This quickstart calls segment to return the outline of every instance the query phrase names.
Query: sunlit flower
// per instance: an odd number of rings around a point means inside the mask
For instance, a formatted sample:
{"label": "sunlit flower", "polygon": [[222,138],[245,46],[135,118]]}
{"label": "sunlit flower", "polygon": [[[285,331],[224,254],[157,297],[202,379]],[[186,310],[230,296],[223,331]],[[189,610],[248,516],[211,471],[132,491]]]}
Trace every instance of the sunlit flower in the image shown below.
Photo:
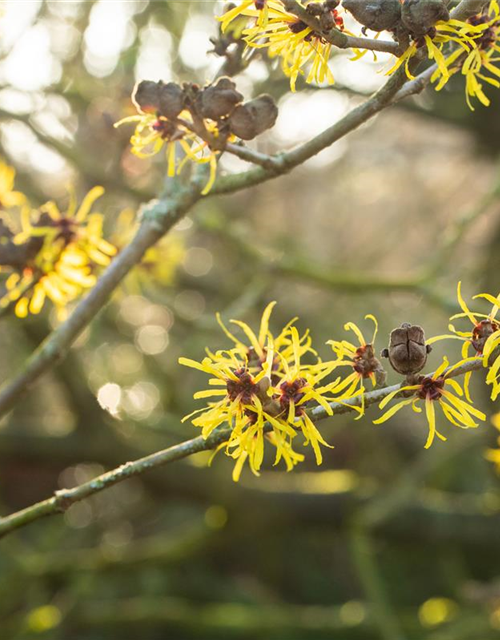
{"label": "sunlit flower", "polygon": [[[471,110],[475,110],[471,99],[476,98],[485,106],[490,106],[490,100],[483,91],[483,82],[498,88],[500,87],[500,69],[495,63],[500,62],[500,8],[497,0],[491,0],[488,9],[483,13],[470,18],[468,22],[477,30],[474,39],[474,46],[467,52],[459,48],[446,59],[446,64],[452,73],[460,71],[465,78],[466,101]],[[438,74],[434,74],[433,81],[437,78]]]}
{"label": "sunlit flower", "polygon": [[[331,340],[327,342],[332,348],[337,358],[337,366],[347,366],[353,369],[352,373],[347,376],[337,388],[335,392],[347,397],[360,394],[364,402],[365,383],[369,378],[374,388],[377,383],[377,373],[383,371],[381,364],[375,356],[374,345],[378,329],[377,319],[372,315],[368,315],[364,318],[371,320],[375,326],[371,342],[367,343],[362,332],[356,324],[349,322],[343,327],[346,331],[350,330],[357,336],[359,347],[346,340],[340,341]],[[359,417],[365,412],[363,404]]]}
{"label": "sunlit flower", "polygon": [[14,168],[7,165],[0,158],[0,210],[22,205],[26,202],[26,197],[20,192],[14,190],[15,173],[16,173]]}
{"label": "sunlit flower", "polygon": [[461,428],[473,428],[478,426],[474,419],[485,420],[486,416],[462,398],[464,391],[457,381],[449,377],[451,373],[462,365],[462,361],[450,367],[448,361],[445,357],[442,364],[432,375],[420,376],[418,384],[405,386],[396,391],[389,394],[382,401],[379,406],[382,410],[392,399],[402,392],[412,393],[411,397],[400,400],[373,423],[380,424],[389,419],[405,406],[410,405],[415,412],[419,413],[423,410],[419,405],[422,400],[424,404],[429,428],[429,432],[425,448],[430,448],[436,436],[442,440],[447,440],[436,428],[435,401],[439,404],[446,419],[452,424]]}
{"label": "sunlit flower", "polygon": [[451,44],[457,45],[458,49],[453,55],[458,55],[462,53],[468,53],[477,46],[474,39],[479,33],[476,27],[469,23],[454,19],[446,21],[438,21],[429,33],[415,39],[386,74],[393,74],[400,66],[404,65],[408,78],[415,79],[410,69],[410,62],[424,47],[428,58],[437,65],[437,70],[433,76],[433,80],[439,79],[435,90],[440,90],[451,78],[450,63],[443,52],[446,45]]}
{"label": "sunlit flower", "polygon": [[[330,401],[345,402],[347,395],[336,390],[341,384],[340,377],[325,384],[324,380],[335,370],[338,361],[321,362],[312,348],[308,332],[301,336],[291,321],[274,340],[269,330],[269,321],[275,302],[268,305],[263,313],[258,335],[244,322],[232,321],[244,331],[249,344],[239,340],[219,321],[225,333],[235,345],[231,350],[213,352],[207,350],[208,356],[200,363],[184,358],[178,360],[182,364],[211,374],[210,385],[218,388],[199,392],[194,395],[195,399],[220,399],[185,417],[201,428],[204,439],[223,424],[231,427],[228,439],[220,448],[236,460],[233,478],[238,479],[244,462],[248,460],[251,470],[258,475],[264,454],[264,441],[276,448],[275,465],[283,458],[288,470],[304,458],[292,448],[292,441],[301,432],[306,444],[312,445],[318,465],[322,462],[321,445],[328,446],[306,411],[310,405],[320,405],[328,415],[333,415]],[[305,355],[314,356],[311,363],[302,362]]]}
{"label": "sunlit flower", "polygon": [[[235,23],[240,23],[242,17],[244,18],[248,16],[247,10],[254,8],[256,14],[255,19],[258,26],[266,27],[269,13],[269,4],[268,0],[244,0],[238,5],[231,8],[222,15],[219,19],[221,23],[221,28],[223,33],[227,33],[230,25],[233,27]],[[235,37],[240,36],[243,28],[238,24],[236,33],[234,33]]]}
{"label": "sunlit flower", "polygon": [[[471,311],[464,299],[461,292],[461,281],[457,288],[457,296],[462,312],[451,316],[450,321],[467,318],[472,323],[472,329],[468,331],[457,330],[454,325],[450,323],[449,328],[452,334],[439,335],[427,341],[430,344],[439,340],[451,338],[463,341],[462,352],[462,358],[469,358],[470,348],[473,347],[475,357],[482,357],[484,366],[489,368],[486,380],[488,384],[492,385],[492,400],[496,399],[500,393],[500,352],[495,356],[497,350],[500,346],[500,322],[496,319],[500,306],[500,294],[497,298],[485,293],[475,295],[473,299],[483,298],[493,305],[490,314],[485,314]],[[468,389],[470,377],[473,372],[468,372],[465,377],[464,384],[466,395],[469,399]]]}
{"label": "sunlit flower", "polygon": [[[208,143],[200,138],[186,126],[189,122],[190,115],[188,111],[180,113],[180,119],[172,120],[160,115],[148,113],[138,114],[124,118],[113,125],[117,127],[130,122],[136,122],[135,131],[131,138],[132,153],[141,158],[146,158],[157,154],[165,146],[167,161],[167,174],[170,178],[180,173],[185,164],[190,161],[196,164],[209,164],[210,170],[210,177],[201,194],[206,195],[212,187],[216,177],[218,152],[211,149]],[[206,121],[205,125],[213,136],[218,137],[218,131],[215,123]]]}
{"label": "sunlit flower", "polygon": [[[283,71],[290,79],[291,90],[295,91],[298,76],[305,74],[304,68],[309,68],[306,78],[307,83],[316,82],[321,84],[326,81],[330,84],[334,83],[333,75],[328,64],[332,45],[324,39],[320,34],[315,32],[295,15],[286,11],[281,3],[276,0],[268,0],[266,4],[266,20],[263,19],[263,13],[249,2],[238,7],[238,15],[242,15],[255,20],[254,24],[243,31],[243,38],[250,47],[261,48],[267,48],[270,58],[280,57]],[[337,27],[343,30],[343,20],[338,15],[337,11],[333,9],[332,13]],[[228,24],[227,14],[221,17],[223,24]]]}
{"label": "sunlit flower", "polygon": [[5,306],[11,301],[15,301],[15,314],[22,319],[29,314],[39,314],[48,298],[55,305],[59,319],[64,319],[66,306],[81,295],[85,289],[93,287],[96,281],[86,260],[69,250],[65,250],[47,273],[28,268],[24,269],[22,274],[14,273],[6,280],[6,287],[8,292],[0,301],[0,307]]}

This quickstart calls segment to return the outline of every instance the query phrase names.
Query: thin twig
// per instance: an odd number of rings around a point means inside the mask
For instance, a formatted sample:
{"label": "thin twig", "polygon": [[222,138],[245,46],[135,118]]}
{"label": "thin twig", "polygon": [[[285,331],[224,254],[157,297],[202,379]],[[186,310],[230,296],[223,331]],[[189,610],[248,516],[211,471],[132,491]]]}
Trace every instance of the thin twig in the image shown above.
{"label": "thin twig", "polygon": [[225,151],[240,158],[241,159],[263,167],[263,168],[271,170],[279,170],[279,161],[274,157],[254,150],[240,144],[228,143],[225,146]]}

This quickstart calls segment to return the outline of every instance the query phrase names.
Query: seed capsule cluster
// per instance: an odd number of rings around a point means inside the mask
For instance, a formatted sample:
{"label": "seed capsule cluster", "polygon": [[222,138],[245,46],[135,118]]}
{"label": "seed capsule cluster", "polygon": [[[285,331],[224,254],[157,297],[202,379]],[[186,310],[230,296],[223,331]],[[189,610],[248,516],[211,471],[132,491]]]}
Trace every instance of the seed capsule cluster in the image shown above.
{"label": "seed capsule cluster", "polygon": [[179,119],[185,110],[190,113],[193,131],[205,140],[207,131],[204,120],[209,120],[216,123],[218,133],[216,144],[211,140],[212,146],[222,148],[231,133],[244,140],[250,140],[273,126],[279,113],[272,97],[265,94],[244,103],[243,95],[236,89],[236,84],[227,77],[221,77],[216,82],[203,87],[193,83],[185,83],[181,85],[171,82],[167,83],[148,81],[140,81],[133,92],[133,102],[141,113],[156,113],[158,117],[169,121],[168,125],[162,120],[163,125],[168,127],[166,134],[171,139],[175,137],[172,128],[185,126],[185,121],[180,122]]}

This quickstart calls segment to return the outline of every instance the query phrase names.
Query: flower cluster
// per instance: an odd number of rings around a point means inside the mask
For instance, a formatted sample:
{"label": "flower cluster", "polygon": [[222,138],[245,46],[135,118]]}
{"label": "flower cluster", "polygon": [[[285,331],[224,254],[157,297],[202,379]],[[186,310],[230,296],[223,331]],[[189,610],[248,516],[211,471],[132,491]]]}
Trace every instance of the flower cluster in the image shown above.
{"label": "flower cluster", "polygon": [[132,152],[140,158],[151,157],[165,147],[167,162],[167,176],[172,177],[180,173],[188,161],[199,165],[208,164],[210,168],[210,175],[201,195],[206,195],[212,187],[216,177],[218,158],[228,143],[237,139],[250,140],[273,126],[277,117],[277,109],[270,95],[262,95],[251,101],[243,102],[243,95],[237,91],[235,83],[225,76],[214,83],[202,88],[193,83],[185,83],[181,86],[172,82],[141,81],[135,88],[132,99],[139,113],[125,118],[116,123],[115,127],[132,122],[136,123],[135,132],[131,138]]}
{"label": "flower cluster", "polygon": [[[291,90],[295,90],[298,77],[304,75],[307,83],[333,84],[334,80],[329,64],[333,46],[348,47],[351,33],[344,28],[344,10],[360,25],[363,34],[369,29],[377,32],[388,31],[394,37],[397,59],[387,73],[392,74],[403,65],[409,78],[414,78],[413,71],[425,58],[436,64],[436,69],[432,77],[436,90],[442,89],[453,75],[459,72],[464,76],[467,105],[473,110],[472,98],[478,99],[486,107],[491,103],[483,89],[483,82],[500,88],[500,71],[496,64],[499,60],[500,12],[498,0],[491,0],[483,12],[465,21],[451,18],[445,0],[343,0],[341,8],[339,0],[288,2],[284,0],[243,0],[238,6],[231,5],[219,19],[223,34],[233,30],[232,36],[240,35],[249,48],[266,49],[270,58],[280,59],[283,71],[290,79]],[[372,47],[368,43],[366,49],[352,47],[356,55],[351,60],[358,60]],[[360,47],[360,38],[355,38],[355,46]]]}
{"label": "flower cluster", "polygon": [[[290,79],[291,90],[295,91],[297,79],[308,68],[306,82],[327,83],[334,84],[334,78],[328,64],[332,46],[324,37],[322,33],[314,30],[294,14],[287,11],[279,0],[267,0],[262,3],[245,0],[240,6],[230,10],[220,18],[223,31],[227,29],[230,23],[238,16],[244,16],[253,24],[242,31],[242,37],[250,48],[267,48],[270,58],[280,58],[283,71]],[[322,5],[314,2],[307,6],[313,8],[311,15],[320,15],[323,28],[327,30],[334,27],[343,30],[344,26],[343,21],[336,8],[340,2],[328,0]]]}
{"label": "flower cluster", "polygon": [[[450,323],[450,334],[435,336],[427,341],[422,327],[405,323],[391,332],[389,347],[381,352],[398,374],[404,376],[402,383],[392,387],[385,387],[386,373],[376,354],[374,344],[379,324],[373,314],[365,317],[376,325],[371,341],[367,342],[360,328],[350,321],[344,328],[356,336],[358,344],[343,340],[328,340],[334,354],[334,359],[323,361],[313,348],[308,330],[301,335],[295,325],[296,317],[274,336],[269,328],[274,302],[266,306],[257,335],[246,323],[236,320],[230,321],[245,334],[241,339],[227,328],[217,315],[220,326],[231,343],[229,349],[213,352],[207,349],[207,356],[200,362],[181,357],[179,363],[210,375],[209,389],[195,393],[194,399],[208,399],[208,404],[185,417],[201,428],[203,437],[207,438],[216,430],[222,428],[227,438],[219,448],[236,461],[233,477],[237,481],[246,460],[257,476],[263,463],[265,442],[276,448],[275,464],[283,459],[289,471],[304,458],[296,449],[297,436],[301,434],[306,445],[311,445],[318,465],[322,462],[321,446],[329,446],[314,423],[317,419],[348,408],[363,416],[368,405],[379,401],[379,408],[386,411],[373,423],[383,424],[407,405],[420,414],[424,407],[429,431],[424,448],[429,448],[436,438],[447,440],[438,423],[436,407],[447,422],[462,429],[474,428],[487,417],[473,405],[469,385],[471,374],[483,366],[488,369],[486,381],[492,388],[492,398],[496,399],[500,393],[500,326],[496,320],[500,299],[487,294],[476,295],[493,305],[489,314],[471,313],[464,300],[458,284],[458,301],[463,311],[449,320],[468,319],[474,324],[470,331],[458,330]],[[432,343],[450,338],[464,342],[461,359],[451,365],[447,357],[433,373],[419,373],[426,366]],[[462,383],[457,381],[458,376],[465,376]],[[369,379],[372,390],[365,388]],[[472,346],[476,355],[468,354]],[[339,375],[347,367],[347,374]]]}
{"label": "flower cluster", "polygon": [[[104,192],[103,187],[94,187],[77,207],[75,196],[71,194],[70,204],[65,212],[61,212],[54,202],[49,202],[33,211],[22,194],[12,191],[14,175],[13,169],[0,164],[0,175],[10,176],[9,181],[3,180],[2,205],[6,209],[14,205],[21,206],[21,211],[16,214],[9,211],[9,220],[4,220],[1,234],[0,255],[1,271],[7,275],[4,285],[6,291],[0,299],[0,307],[5,308],[14,305],[16,315],[20,317],[40,313],[47,298],[56,306],[59,317],[64,315],[66,306],[95,284],[96,278],[95,273],[98,268],[107,265],[116,252],[116,247],[103,238],[103,214],[91,212],[93,204]],[[17,232],[9,222],[18,227]]]}
{"label": "flower cluster", "polygon": [[[180,363],[212,375],[209,384],[220,388],[195,393],[195,398],[220,398],[185,418],[191,418],[194,425],[202,428],[202,434],[205,438],[224,423],[230,427],[229,439],[221,446],[236,462],[233,478],[238,481],[244,462],[248,460],[252,472],[258,474],[263,461],[265,440],[276,449],[275,464],[283,459],[289,471],[304,457],[294,449],[295,439],[300,432],[306,444],[311,444],[318,465],[323,461],[320,445],[328,446],[305,409],[313,402],[323,407],[328,414],[333,414],[329,401],[343,400],[360,394],[354,388],[339,393],[340,378],[324,383],[337,366],[338,362],[322,362],[312,347],[309,332],[300,335],[293,320],[274,338],[269,330],[269,319],[275,302],[265,308],[257,336],[245,322],[231,321],[245,333],[246,341],[240,340],[218,319],[225,333],[234,346],[228,350],[210,352],[201,363],[185,358],[180,358]],[[313,362],[304,363],[307,358]]]}
{"label": "flower cluster", "polygon": [[[459,48],[446,58],[445,63],[450,72],[443,74],[443,78],[455,73],[461,73],[465,79],[465,90],[467,103],[471,110],[475,110],[471,99],[476,99],[485,106],[490,106],[490,100],[484,92],[483,83],[500,88],[500,68],[494,64],[500,62],[500,8],[498,0],[491,0],[486,11],[469,19],[468,23],[474,29],[472,46],[464,50]],[[435,81],[440,73],[439,68],[437,73],[432,77]],[[441,80],[436,89],[444,85]]]}

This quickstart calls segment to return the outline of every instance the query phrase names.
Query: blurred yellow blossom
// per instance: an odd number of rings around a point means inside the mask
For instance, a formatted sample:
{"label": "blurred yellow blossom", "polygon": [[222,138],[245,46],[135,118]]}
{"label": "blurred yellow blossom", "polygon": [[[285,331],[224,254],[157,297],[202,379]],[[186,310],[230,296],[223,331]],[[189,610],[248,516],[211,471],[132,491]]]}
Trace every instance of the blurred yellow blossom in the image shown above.
{"label": "blurred yellow blossom", "polygon": [[27,201],[25,195],[18,191],[14,190],[15,173],[16,173],[14,168],[6,164],[0,159],[0,210],[22,205]]}
{"label": "blurred yellow blossom", "polygon": [[73,193],[67,210],[62,214],[54,202],[45,203],[38,211],[31,211],[28,207],[24,207],[21,213],[21,229],[13,238],[13,242],[18,248],[33,246],[33,240],[36,247],[34,255],[27,251],[25,264],[20,268],[13,268],[5,283],[7,291],[0,301],[0,308],[14,303],[17,317],[24,317],[29,313],[37,314],[41,311],[47,298],[54,303],[58,311],[58,316],[63,318],[67,304],[79,297],[85,290],[94,286],[96,280],[95,271],[97,267],[106,266],[116,252],[116,248],[103,238],[103,216],[99,213],[91,213],[92,204],[105,191],[100,187],[96,187],[87,194],[78,209]]}

